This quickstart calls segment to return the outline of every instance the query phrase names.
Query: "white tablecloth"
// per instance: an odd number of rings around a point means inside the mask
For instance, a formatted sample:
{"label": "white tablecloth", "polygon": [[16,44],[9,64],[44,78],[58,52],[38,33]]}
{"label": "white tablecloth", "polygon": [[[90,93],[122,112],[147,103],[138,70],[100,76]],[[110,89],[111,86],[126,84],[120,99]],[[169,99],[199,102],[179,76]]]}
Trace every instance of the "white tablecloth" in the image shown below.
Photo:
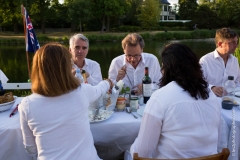
{"label": "white tablecloth", "polygon": [[[230,151],[230,155],[228,159],[231,160],[240,160],[240,109],[236,107],[235,107],[231,110],[227,110],[223,109],[221,110],[222,116],[225,120],[228,126],[230,131],[229,136],[228,143],[228,147]],[[235,125],[233,127],[233,121]],[[233,116],[234,115],[236,116]],[[236,118],[233,118],[234,117]]]}
{"label": "white tablecloth", "polygon": [[[96,123],[91,123],[91,129],[97,150],[100,157],[106,159],[113,159],[129,148],[134,141],[138,134],[139,129],[142,118],[135,112],[133,113],[139,117],[137,120],[132,115],[125,112],[115,112],[110,118],[104,121]],[[19,113],[18,113],[10,118],[9,116],[11,112],[21,100],[23,98],[18,98],[10,110],[4,112],[0,112],[0,160],[4,159],[9,160],[31,160],[32,158],[26,153],[23,145],[23,141],[19,121]],[[239,160],[240,158],[240,109],[234,107],[235,119],[235,129],[233,129],[232,124],[232,110],[227,110],[221,109],[222,116],[225,120],[230,130],[228,147],[230,150],[231,154],[229,158],[231,160]],[[236,131],[234,139],[235,139],[235,145],[236,146],[232,147],[232,136],[234,130]]]}
{"label": "white tablecloth", "polygon": [[[101,158],[108,159],[114,159],[131,146],[137,136],[140,126],[141,118],[136,112],[133,114],[138,115],[139,119],[135,119],[131,114],[124,112],[115,112],[110,118],[104,121],[96,123],[92,123],[90,126],[98,153]],[[20,127],[19,118],[19,113],[18,113],[10,118],[9,116],[11,112],[21,100],[23,98],[18,98],[10,110],[0,113],[0,160],[4,159],[9,160],[28,160],[33,159],[26,152],[23,145],[23,141]]]}
{"label": "white tablecloth", "polygon": [[26,152],[24,148],[22,135],[20,127],[19,119],[19,115],[18,113],[15,115],[11,117],[9,117],[9,116],[12,111],[20,101],[21,99],[22,98],[17,98],[17,99],[10,110],[4,112],[0,112],[0,160],[31,160],[32,158]]}

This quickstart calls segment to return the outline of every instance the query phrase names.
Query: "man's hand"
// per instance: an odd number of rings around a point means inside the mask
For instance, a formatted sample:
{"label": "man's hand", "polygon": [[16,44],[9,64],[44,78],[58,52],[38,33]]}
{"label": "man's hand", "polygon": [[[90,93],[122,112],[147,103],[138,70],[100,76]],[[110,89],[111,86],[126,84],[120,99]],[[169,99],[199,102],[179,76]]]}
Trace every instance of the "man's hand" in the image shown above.
{"label": "man's hand", "polygon": [[142,94],[142,84],[140,84],[138,85],[132,88],[134,89],[131,89],[135,92],[135,96],[136,94],[137,96]]}
{"label": "man's hand", "polygon": [[118,82],[118,81],[123,79],[125,77],[126,73],[126,66],[124,65],[118,72],[118,73],[116,81]]}
{"label": "man's hand", "polygon": [[216,95],[219,97],[222,97],[223,93],[223,87],[212,86],[214,87],[211,88],[212,90],[215,94]]}

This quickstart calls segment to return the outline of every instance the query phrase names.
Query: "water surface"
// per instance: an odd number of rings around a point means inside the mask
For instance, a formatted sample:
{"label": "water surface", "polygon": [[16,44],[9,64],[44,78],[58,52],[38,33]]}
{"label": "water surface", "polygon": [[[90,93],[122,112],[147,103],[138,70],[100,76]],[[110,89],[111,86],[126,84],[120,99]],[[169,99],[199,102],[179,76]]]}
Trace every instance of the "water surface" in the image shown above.
{"label": "water surface", "polygon": [[[7,76],[9,78],[9,82],[27,82],[28,78],[28,73],[25,46],[18,46],[0,46],[0,68]],[[103,78],[108,78],[108,70],[112,59],[124,53],[123,52],[120,42],[101,42],[91,43],[90,41],[90,48],[88,53],[87,58],[97,61],[100,64]],[[158,59],[161,65],[161,60],[160,55],[163,48],[166,44],[171,43],[180,43],[184,44],[188,46],[200,57],[214,50],[215,46],[214,39],[202,39],[198,40],[185,40],[163,41],[146,41],[145,43],[144,52],[152,53],[152,54],[156,55]],[[33,53],[29,53],[30,61],[32,62]]]}

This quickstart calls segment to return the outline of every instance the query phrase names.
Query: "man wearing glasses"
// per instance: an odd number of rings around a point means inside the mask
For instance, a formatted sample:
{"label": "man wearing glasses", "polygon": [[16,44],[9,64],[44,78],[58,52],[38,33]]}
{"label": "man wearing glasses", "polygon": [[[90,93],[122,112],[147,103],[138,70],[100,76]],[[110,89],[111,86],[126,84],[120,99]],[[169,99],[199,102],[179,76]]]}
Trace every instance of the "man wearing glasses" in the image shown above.
{"label": "man wearing glasses", "polygon": [[159,61],[158,61],[157,57],[152,54],[142,52],[145,44],[143,39],[139,34],[133,33],[132,34],[128,34],[122,41],[122,46],[124,53],[124,54],[117,57],[112,60],[109,70],[109,77],[112,81],[116,83],[120,80],[124,80],[125,87],[129,87],[132,90],[136,90],[134,91],[139,93],[140,95],[142,91],[142,80],[145,74],[144,71],[145,67],[149,67],[149,75],[152,80],[152,82],[154,82],[158,83],[160,79],[162,76],[160,69]]}
{"label": "man wearing glasses", "polygon": [[240,78],[240,73],[238,61],[236,57],[232,55],[235,51],[235,50],[238,46],[239,38],[238,34],[234,31],[228,28],[223,28],[216,31],[215,40],[216,47],[215,51],[209,53],[204,56],[200,59],[200,63],[202,67],[203,73],[206,80],[210,85],[212,90],[215,94],[216,95],[220,97],[223,95],[223,87],[228,78],[228,76],[234,76],[235,83],[236,82],[238,82]]}

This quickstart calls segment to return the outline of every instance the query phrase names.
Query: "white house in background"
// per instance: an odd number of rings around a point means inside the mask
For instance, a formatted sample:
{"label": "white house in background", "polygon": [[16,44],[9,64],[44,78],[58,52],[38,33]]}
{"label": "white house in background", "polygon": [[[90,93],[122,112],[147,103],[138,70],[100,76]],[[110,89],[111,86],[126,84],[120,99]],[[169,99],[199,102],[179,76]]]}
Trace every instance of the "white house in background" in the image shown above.
{"label": "white house in background", "polygon": [[162,10],[160,14],[160,18],[161,16],[160,21],[176,20],[176,16],[175,12],[172,11],[172,7],[171,7],[169,2],[167,1],[169,0],[160,0],[160,1],[162,5]]}

